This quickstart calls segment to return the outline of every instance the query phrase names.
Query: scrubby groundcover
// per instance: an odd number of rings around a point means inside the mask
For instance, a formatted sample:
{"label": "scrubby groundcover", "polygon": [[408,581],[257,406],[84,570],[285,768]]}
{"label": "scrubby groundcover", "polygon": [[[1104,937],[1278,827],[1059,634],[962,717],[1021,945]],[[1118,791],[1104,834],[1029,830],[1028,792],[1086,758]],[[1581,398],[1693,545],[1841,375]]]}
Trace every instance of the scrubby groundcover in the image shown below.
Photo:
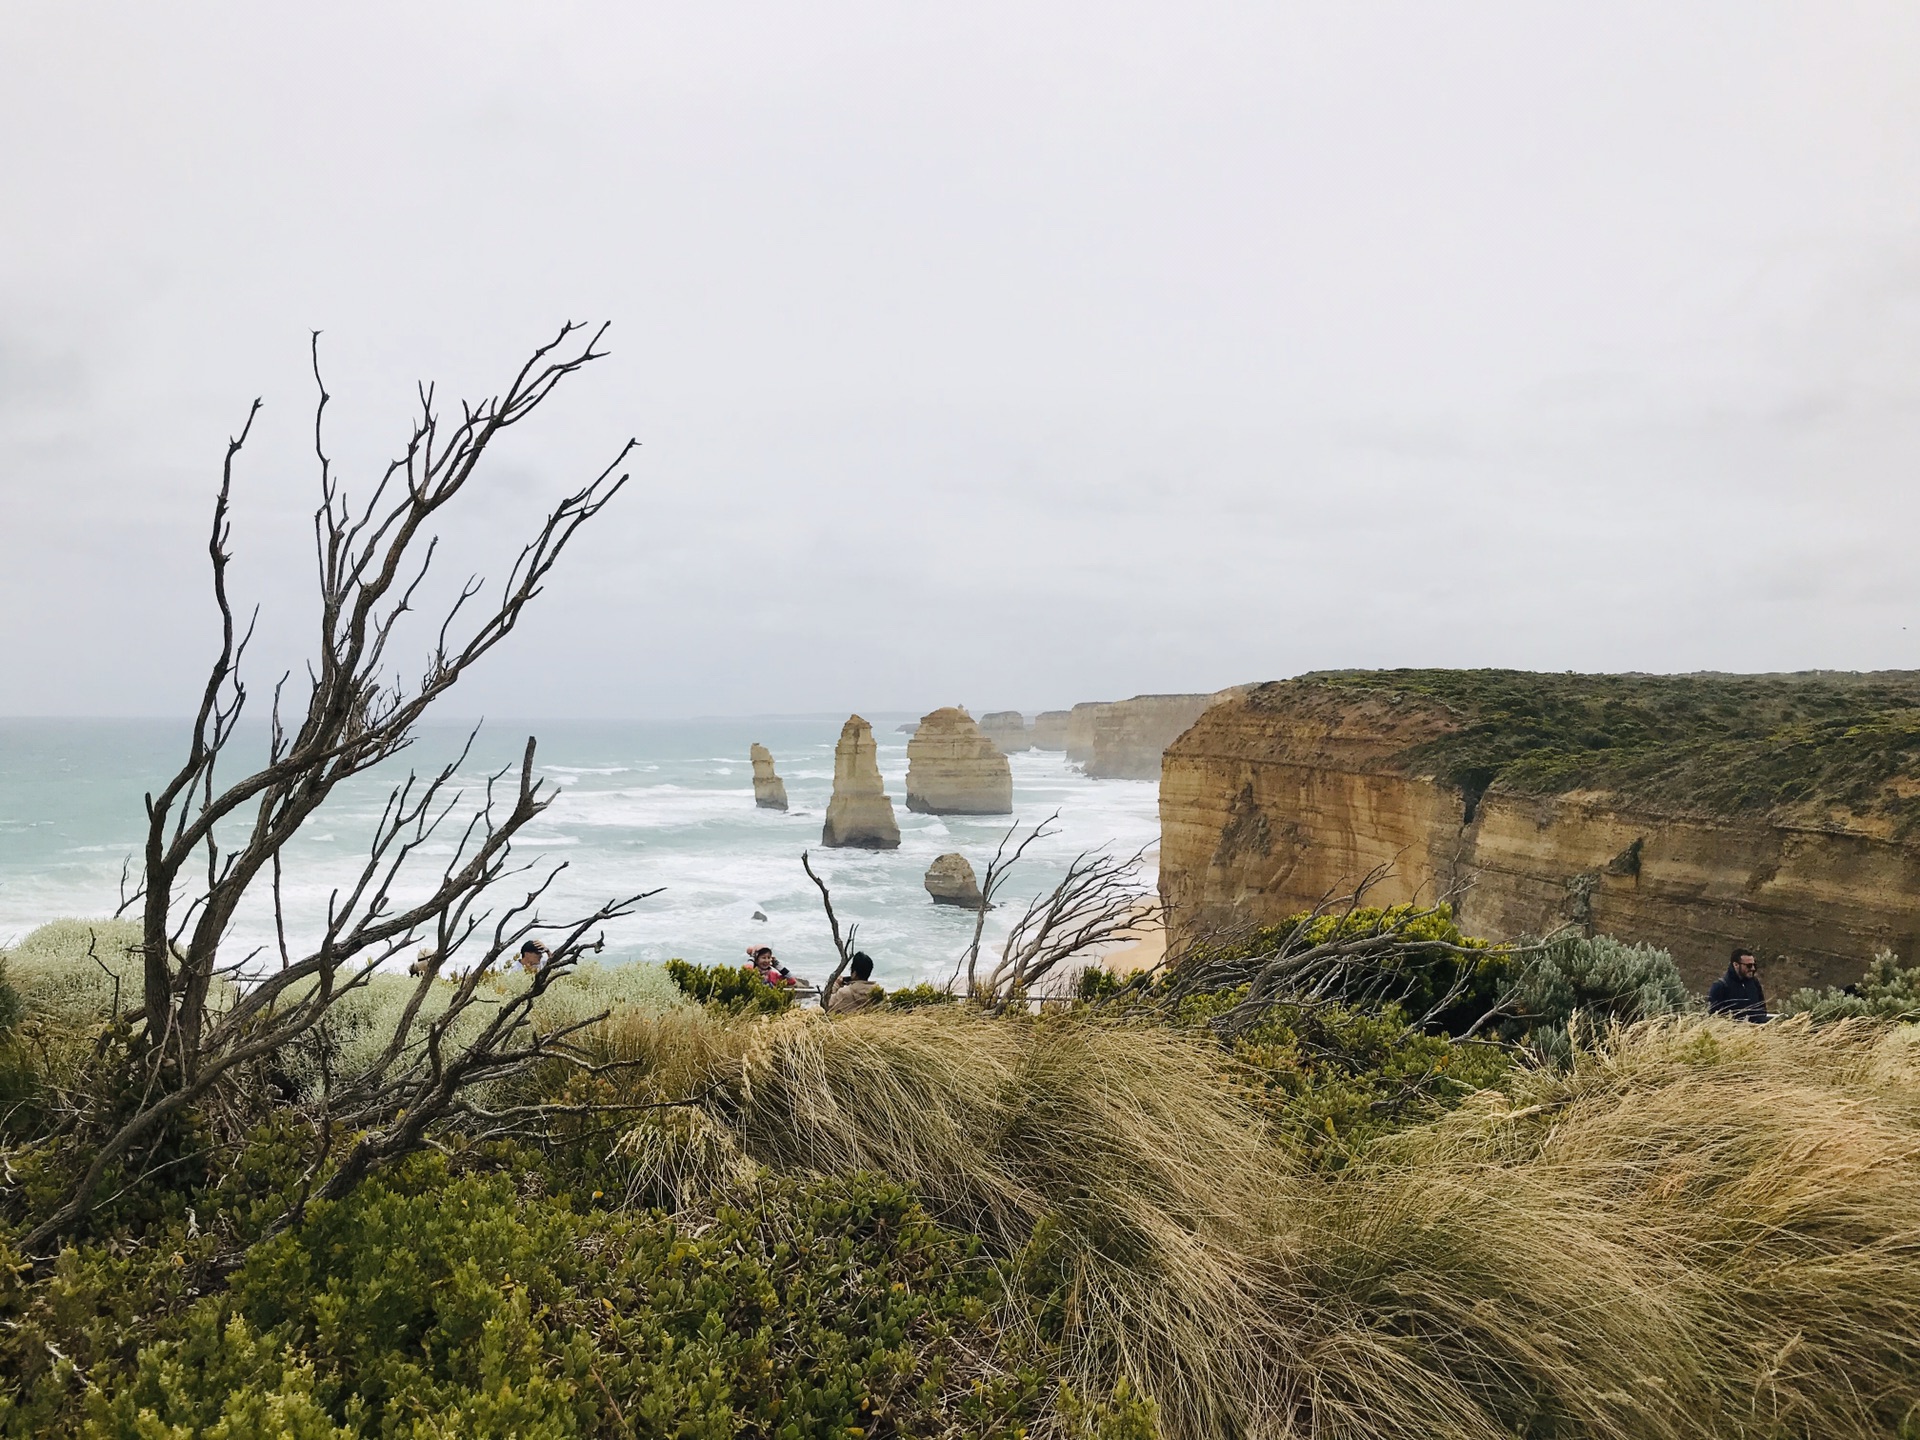
{"label": "scrubby groundcover", "polygon": [[[1863,1019],[1753,1027],[1677,1012],[1659,953],[1583,940],[1526,961],[1543,1022],[1524,1039],[1486,1045],[1408,1031],[1397,1004],[1293,1006],[1225,1045],[1207,1023],[1231,997],[1190,996],[1183,1015],[1098,996],[1067,1011],[994,1017],[960,1004],[877,1009],[846,1018],[737,1004],[726,988],[692,1005],[643,976],[594,978],[594,991],[627,997],[591,1036],[601,1077],[539,1076],[540,1093],[600,1104],[540,1149],[472,1144],[446,1131],[443,1154],[416,1157],[278,1230],[308,1136],[290,1103],[229,1146],[207,1122],[182,1127],[174,1169],[120,1197],[56,1255],[28,1256],[0,1242],[0,1434],[113,1436],[777,1436],[1402,1437],[1858,1437],[1914,1433],[1920,1387],[1920,1029]],[[17,1236],[44,1153],[24,1143],[111,1036],[74,1020],[25,1005],[0,1040],[8,1081],[6,1219]],[[1443,918],[1408,961],[1498,968],[1514,956],[1454,942]],[[1442,977],[1412,974],[1404,994],[1426,994]]]}

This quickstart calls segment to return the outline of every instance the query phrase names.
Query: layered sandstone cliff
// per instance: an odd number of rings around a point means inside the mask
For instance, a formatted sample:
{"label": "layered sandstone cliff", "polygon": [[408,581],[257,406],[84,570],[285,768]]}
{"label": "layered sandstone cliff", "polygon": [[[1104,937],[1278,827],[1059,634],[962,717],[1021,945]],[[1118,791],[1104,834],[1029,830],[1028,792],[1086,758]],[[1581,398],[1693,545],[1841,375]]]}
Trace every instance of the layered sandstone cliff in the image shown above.
{"label": "layered sandstone cliff", "polygon": [[1060,752],[1067,749],[1070,711],[1045,711],[1036,715],[1032,723],[1029,737],[1034,748],[1044,751]]}
{"label": "layered sandstone cliff", "polygon": [[1068,715],[1064,748],[1069,762],[1084,765],[1092,759],[1094,751],[1094,737],[1097,717],[1113,702],[1082,702],[1073,706]]}
{"label": "layered sandstone cliff", "polygon": [[1160,775],[1161,759],[1167,747],[1199,718],[1210,705],[1237,692],[1225,691],[1208,694],[1178,694],[1144,695],[1091,707],[1087,719],[1089,734],[1083,766],[1087,775],[1102,778],[1155,779]]}
{"label": "layered sandstone cliff", "polygon": [[981,730],[1001,752],[1006,754],[1023,753],[1032,747],[1024,715],[1019,711],[1001,711],[985,713],[978,722]]}
{"label": "layered sandstone cliff", "polygon": [[[1502,690],[1499,713],[1396,686],[1390,671],[1379,677],[1312,678],[1266,685],[1211,708],[1167,750],[1161,779],[1161,890],[1175,934],[1296,914],[1378,870],[1387,872],[1370,897],[1384,904],[1454,892],[1465,929],[1493,937],[1546,933],[1564,924],[1669,948],[1696,989],[1718,976],[1735,942],[1758,949],[1769,993],[1854,980],[1877,947],[1911,958],[1920,928],[1920,847],[1912,812],[1920,780],[1897,737],[1920,736],[1920,684],[1910,718],[1851,723],[1843,714],[1851,693],[1837,681],[1808,681],[1783,699],[1746,682],[1800,677],[1674,677],[1669,705],[1656,677],[1568,677],[1536,704],[1523,686]],[[1774,705],[1785,718],[1746,723],[1760,705]],[[1876,751],[1875,724],[1896,738]]]}
{"label": "layered sandstone cliff", "polygon": [[963,707],[943,707],[925,715],[907,745],[909,765],[906,780],[906,802],[910,811],[933,814],[1009,814],[1012,809],[1011,771],[1007,758],[986,735]]}
{"label": "layered sandstone cliff", "polygon": [[885,793],[877,762],[877,749],[869,722],[854,714],[845,724],[836,747],[833,789],[823,828],[823,846],[891,849],[900,846],[900,833],[890,797]]}
{"label": "layered sandstone cliff", "polygon": [[773,757],[764,745],[756,742],[749,747],[756,807],[785,811],[789,808],[783,780],[777,775]]}

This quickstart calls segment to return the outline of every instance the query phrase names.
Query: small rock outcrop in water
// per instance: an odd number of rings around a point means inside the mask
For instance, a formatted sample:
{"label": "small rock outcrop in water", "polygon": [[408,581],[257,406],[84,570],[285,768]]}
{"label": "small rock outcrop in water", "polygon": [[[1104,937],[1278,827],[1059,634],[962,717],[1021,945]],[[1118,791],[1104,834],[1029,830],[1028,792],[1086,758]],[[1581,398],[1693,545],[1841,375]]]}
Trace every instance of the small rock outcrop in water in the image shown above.
{"label": "small rock outcrop in water", "polygon": [[1001,711],[986,713],[979,722],[980,729],[1003,754],[1023,753],[1032,747],[1024,717],[1020,711]]}
{"label": "small rock outcrop in water", "polygon": [[1033,721],[1029,736],[1032,746],[1043,751],[1063,751],[1067,749],[1070,711],[1048,711],[1039,713]]}
{"label": "small rock outcrop in water", "polygon": [[911,812],[934,814],[1007,814],[1012,812],[1011,771],[1007,759],[962,707],[943,707],[924,716],[908,744],[909,767],[906,779],[906,803]]}
{"label": "small rock outcrop in water", "polygon": [[755,800],[758,807],[787,811],[788,802],[783,780],[776,774],[772,755],[762,744],[755,742],[750,749]]}
{"label": "small rock outcrop in water", "polygon": [[940,855],[930,866],[924,878],[925,888],[935,903],[978,909],[982,898],[975,874],[969,861],[958,852]]}
{"label": "small rock outcrop in water", "polygon": [[877,749],[869,722],[854,714],[845,724],[836,747],[833,791],[822,832],[823,846],[890,849],[900,845],[900,834],[890,797],[885,793],[877,762]]}

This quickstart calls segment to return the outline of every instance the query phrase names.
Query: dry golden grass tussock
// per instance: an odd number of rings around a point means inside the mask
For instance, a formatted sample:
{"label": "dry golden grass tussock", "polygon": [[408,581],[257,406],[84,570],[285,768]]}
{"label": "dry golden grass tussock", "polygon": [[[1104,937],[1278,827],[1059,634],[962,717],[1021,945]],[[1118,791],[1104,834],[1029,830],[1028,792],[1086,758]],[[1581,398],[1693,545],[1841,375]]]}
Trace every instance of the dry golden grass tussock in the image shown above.
{"label": "dry golden grass tussock", "polygon": [[981,1233],[1011,1279],[1017,1304],[1060,1336],[1085,1394],[1125,1377],[1155,1399],[1168,1437],[1666,1437],[1888,1435],[1920,1396],[1907,1338],[1920,1332],[1920,1146],[1911,1037],[1868,1027],[1743,1026],[1700,1020],[1649,1024],[1592,1044],[1571,1073],[1534,1072],[1444,1121],[1404,1134],[1336,1177],[1310,1176],[1271,1144],[1224,1074],[1218,1054],[1175,1034],[1060,1018],[997,1020],[951,1012],[740,1022],[682,1013],[620,1027],[610,1042],[647,1065],[647,1093],[700,1099],[679,1177],[746,1163],[826,1173],[881,1171],[914,1188],[947,1224]]}

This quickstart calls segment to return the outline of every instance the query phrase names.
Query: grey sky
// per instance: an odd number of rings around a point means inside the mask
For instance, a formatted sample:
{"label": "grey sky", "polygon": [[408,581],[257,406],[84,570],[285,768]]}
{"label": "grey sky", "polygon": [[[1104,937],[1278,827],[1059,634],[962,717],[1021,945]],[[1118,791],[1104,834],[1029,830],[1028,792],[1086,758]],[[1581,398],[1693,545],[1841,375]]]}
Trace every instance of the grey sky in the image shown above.
{"label": "grey sky", "polygon": [[472,680],[466,708],[518,714],[673,714],[1061,704],[1150,690],[1199,689],[1330,665],[1509,664],[1562,670],[1920,666],[1920,486],[1920,9],[1909,4],[660,6],[13,4],[0,20],[0,714],[173,714],[188,708],[211,641],[203,530],[222,443],[256,393],[268,402],[242,474],[239,585],[267,607],[266,660],[295,655],[309,575],[306,330],[325,329],[337,451],[363,474],[398,440],[416,377],[457,395],[492,387],[563,317],[612,319],[614,351],[502,458],[497,486],[453,538],[490,569],[536,505],[635,433],[643,443],[634,486],[583,543],[513,647]]}

